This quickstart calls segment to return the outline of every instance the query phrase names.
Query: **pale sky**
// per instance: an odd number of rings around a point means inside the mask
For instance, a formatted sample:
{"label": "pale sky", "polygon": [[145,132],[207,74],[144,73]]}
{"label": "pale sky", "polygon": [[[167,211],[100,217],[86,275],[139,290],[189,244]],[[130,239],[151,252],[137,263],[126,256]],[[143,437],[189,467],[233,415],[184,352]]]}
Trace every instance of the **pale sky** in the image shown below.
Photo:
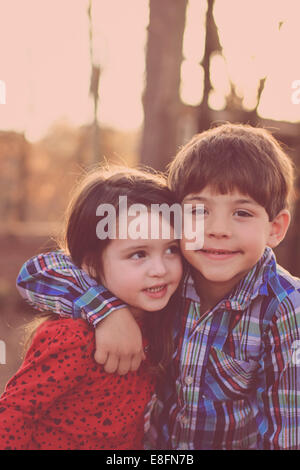
{"label": "pale sky", "polygon": [[[92,121],[92,102],[88,95],[89,87],[90,65],[87,10],[88,0],[0,0],[0,79],[6,83],[6,104],[0,104],[0,130],[9,130],[25,131],[27,137],[34,140],[43,136],[56,121],[64,120],[75,126]],[[229,76],[238,86],[238,90],[244,97],[244,104],[249,107],[253,106],[257,84],[260,78],[268,76],[259,111],[263,117],[296,121],[300,119],[300,106],[292,103],[292,81],[300,80],[299,41],[300,0],[216,0],[215,14],[226,59],[215,57],[212,66],[214,91],[210,98],[211,106],[220,110],[224,104],[224,97],[228,90]],[[94,0],[95,55],[101,66],[99,117],[100,123],[124,130],[139,128],[143,120],[141,97],[144,85],[146,33],[149,17],[148,0]],[[203,71],[199,65],[203,52],[204,31],[203,26],[206,4],[205,0],[190,0],[184,41],[181,94],[183,100],[189,104],[197,104],[201,100]],[[278,28],[279,21],[284,21],[282,28]]]}

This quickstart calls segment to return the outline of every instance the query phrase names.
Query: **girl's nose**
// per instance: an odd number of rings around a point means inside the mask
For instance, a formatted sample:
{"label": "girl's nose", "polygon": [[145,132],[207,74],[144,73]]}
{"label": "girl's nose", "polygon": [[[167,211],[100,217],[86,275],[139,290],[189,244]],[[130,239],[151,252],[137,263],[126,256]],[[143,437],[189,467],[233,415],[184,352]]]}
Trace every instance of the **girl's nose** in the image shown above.
{"label": "girl's nose", "polygon": [[151,262],[149,269],[149,275],[152,276],[158,276],[160,277],[165,275],[167,271],[166,268],[165,264],[162,258],[160,257],[156,257],[152,259]]}

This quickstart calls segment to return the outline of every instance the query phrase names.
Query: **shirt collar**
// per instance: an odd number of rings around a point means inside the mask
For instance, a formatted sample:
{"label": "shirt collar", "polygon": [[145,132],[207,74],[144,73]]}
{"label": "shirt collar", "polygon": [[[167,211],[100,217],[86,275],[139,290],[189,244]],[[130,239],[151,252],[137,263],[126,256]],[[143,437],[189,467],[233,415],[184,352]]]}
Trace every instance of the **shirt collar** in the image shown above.
{"label": "shirt collar", "polygon": [[[259,295],[269,295],[270,288],[280,300],[286,295],[286,291],[280,284],[277,274],[275,254],[271,248],[267,247],[266,248],[263,255],[257,263],[245,276],[229,294],[227,298],[225,298],[218,304],[218,308],[224,308],[227,310],[243,310]],[[183,295],[195,302],[200,303],[200,298],[196,291],[194,281],[190,272],[188,272],[184,281],[183,288]]]}

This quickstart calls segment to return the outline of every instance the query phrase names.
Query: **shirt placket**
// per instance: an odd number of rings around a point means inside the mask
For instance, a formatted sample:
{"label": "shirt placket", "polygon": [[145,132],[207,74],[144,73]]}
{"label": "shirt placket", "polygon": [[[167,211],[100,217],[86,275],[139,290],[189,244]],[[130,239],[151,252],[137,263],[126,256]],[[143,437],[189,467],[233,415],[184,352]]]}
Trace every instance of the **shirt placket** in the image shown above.
{"label": "shirt placket", "polygon": [[182,345],[180,361],[180,369],[182,372],[181,376],[177,381],[177,389],[180,407],[177,414],[172,439],[172,447],[178,449],[193,449],[194,436],[196,428],[197,418],[198,404],[201,397],[201,380],[204,369],[205,359],[213,312],[211,312],[204,317],[200,318],[199,311],[199,305],[194,304],[194,308],[197,312],[192,312],[193,315],[199,318],[199,320],[194,320],[190,327],[186,329],[184,341]]}

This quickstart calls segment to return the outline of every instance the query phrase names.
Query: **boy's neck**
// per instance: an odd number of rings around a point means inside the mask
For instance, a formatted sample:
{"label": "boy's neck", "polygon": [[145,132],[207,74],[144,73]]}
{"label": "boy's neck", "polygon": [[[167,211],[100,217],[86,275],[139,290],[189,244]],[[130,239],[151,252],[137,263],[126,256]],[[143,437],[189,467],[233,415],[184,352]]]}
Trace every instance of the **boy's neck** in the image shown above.
{"label": "boy's neck", "polygon": [[[219,283],[215,283],[207,280],[197,271],[193,269],[192,273],[195,284],[195,288],[200,298],[200,310],[201,314],[202,314],[212,309],[225,297],[230,293],[234,286],[230,285],[230,286],[226,283],[223,284]],[[237,280],[236,285],[240,280]]]}
{"label": "boy's neck", "polygon": [[200,313],[202,314],[214,308],[220,301],[228,296],[236,287],[240,282],[262,259],[264,255],[263,254],[259,261],[246,272],[242,273],[238,276],[228,281],[223,283],[219,282],[215,282],[208,280],[197,270],[192,267],[191,272],[193,278],[196,291],[200,298]]}

